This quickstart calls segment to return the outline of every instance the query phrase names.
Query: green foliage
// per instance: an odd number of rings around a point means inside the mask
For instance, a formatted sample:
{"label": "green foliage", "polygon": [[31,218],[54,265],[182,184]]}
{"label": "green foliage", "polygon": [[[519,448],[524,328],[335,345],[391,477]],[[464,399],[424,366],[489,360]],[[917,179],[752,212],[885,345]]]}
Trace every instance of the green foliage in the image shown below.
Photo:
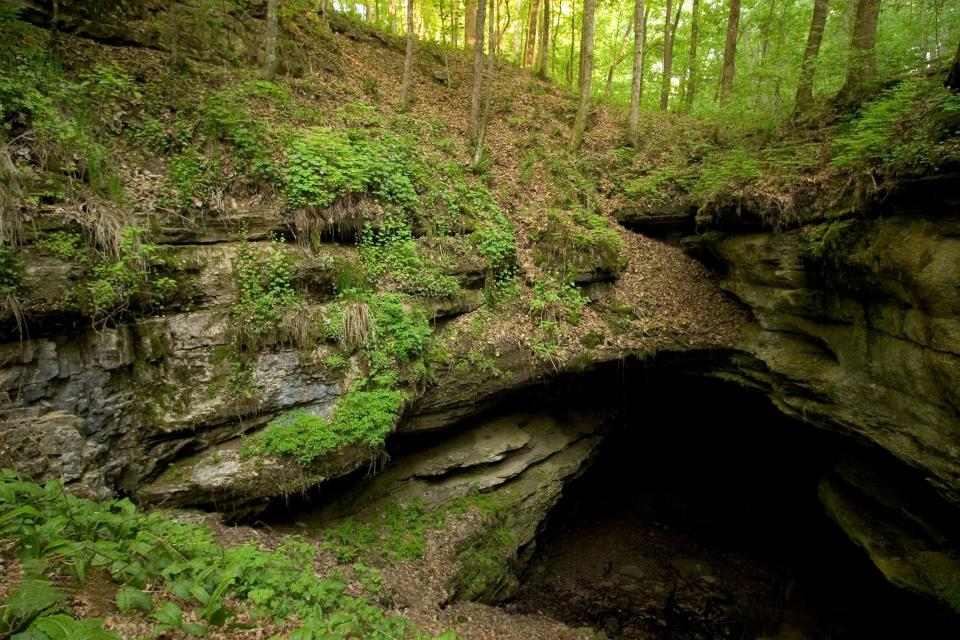
{"label": "green foliage", "polygon": [[42,247],[55,255],[62,260],[68,262],[76,262],[84,257],[82,237],[78,233],[65,231],[59,231],[46,235],[37,243]]}
{"label": "green foliage", "polygon": [[493,205],[485,208],[477,222],[475,230],[470,236],[470,240],[478,253],[484,260],[488,269],[497,274],[502,274],[513,266],[515,260],[516,246],[516,238],[513,226],[508,217],[497,207]]}
{"label": "green foliage", "polygon": [[572,324],[577,324],[582,316],[583,309],[589,301],[573,283],[564,283],[550,277],[536,280],[533,286],[533,295],[530,305],[530,311],[536,315],[541,321],[555,322],[559,320],[565,320]]}
{"label": "green foliage", "polygon": [[119,611],[123,613],[136,609],[149,612],[153,610],[153,600],[150,593],[130,587],[124,587],[118,591],[115,600]]}
{"label": "green foliage", "polygon": [[4,246],[0,246],[0,297],[4,297],[15,292],[22,280],[23,276],[23,265],[22,261],[18,259],[12,249]]}
{"label": "green foliage", "polygon": [[580,271],[591,271],[599,267],[617,275],[625,265],[625,259],[622,255],[622,242],[619,232],[609,224],[606,218],[583,209],[568,211],[552,209],[548,213],[545,229],[530,235],[536,242],[535,259],[543,266],[547,267],[563,279],[573,277]]}
{"label": "green foliage", "polygon": [[331,354],[324,359],[324,365],[331,370],[338,371],[345,369],[348,363],[345,357],[339,354]]}
{"label": "green foliage", "polygon": [[11,16],[0,17],[0,98],[0,137],[18,137],[30,146],[29,161],[38,171],[54,171],[65,177],[72,188],[87,187],[96,195],[115,200],[123,198],[123,185],[116,173],[103,139],[107,137],[103,125],[112,113],[123,113],[123,103],[137,100],[139,96],[132,80],[115,65],[99,65],[78,80],[67,79],[57,60],[46,48],[46,32],[26,25]]}
{"label": "green foliage", "polygon": [[388,213],[382,225],[376,228],[366,224],[360,238],[360,253],[366,276],[372,282],[381,281],[386,288],[424,297],[451,297],[459,291],[459,284],[455,278],[441,273],[435,265],[424,262],[418,254],[410,226],[405,217],[397,213]]}
{"label": "green foliage", "polygon": [[244,345],[254,347],[270,337],[277,336],[285,329],[284,321],[288,314],[302,305],[302,299],[292,286],[293,263],[281,238],[275,238],[264,251],[257,250],[245,241],[241,243],[237,253],[235,269],[239,296],[231,309],[231,317],[236,334]]}
{"label": "green foliage", "polygon": [[428,532],[440,529],[454,516],[461,516],[471,509],[477,509],[482,516],[489,518],[499,511],[490,495],[477,493],[459,498],[444,509],[431,508],[419,497],[401,503],[393,502],[379,503],[360,516],[343,519],[323,531],[324,547],[336,554],[340,563],[358,560],[373,561],[383,558],[393,563],[424,558]]}
{"label": "green foliage", "polygon": [[200,108],[200,120],[198,129],[202,140],[213,140],[226,144],[232,160],[238,169],[245,172],[255,180],[270,183],[277,179],[278,171],[271,157],[273,145],[265,122],[251,115],[249,105],[252,98],[256,98],[284,102],[289,99],[287,90],[273,83],[258,80],[245,83],[213,94],[204,101]]}
{"label": "green foliage", "polygon": [[901,81],[864,106],[846,125],[834,141],[831,165],[842,168],[863,168],[869,165],[879,166],[885,173],[895,173],[918,169],[941,162],[951,155],[960,155],[956,141],[951,139],[960,127],[960,95],[950,93],[937,78],[917,78]]}
{"label": "green foliage", "polygon": [[321,457],[332,451],[351,445],[363,446],[373,449],[381,447],[397,421],[403,400],[402,392],[379,389],[368,391],[354,391],[347,394],[341,399],[330,419],[302,410],[295,411],[269,423],[265,429],[246,450],[251,455],[260,450],[277,455],[293,456],[302,466],[308,466]]}
{"label": "green foliage", "polygon": [[128,227],[123,230],[117,260],[97,264],[93,270],[93,276],[87,284],[91,313],[98,322],[104,322],[128,312],[133,304],[146,307],[162,304],[177,286],[173,279],[156,274],[157,268],[166,265],[158,246],[145,242],[145,230],[135,227]]}
{"label": "green foliage", "polygon": [[13,636],[13,640],[120,640],[120,635],[113,631],[102,629],[103,620],[94,619],[77,620],[65,614],[53,614],[39,617],[22,633]]}
{"label": "green foliage", "polygon": [[669,205],[676,198],[678,193],[685,193],[696,183],[696,172],[685,166],[679,166],[675,164],[667,164],[651,171],[645,175],[638,177],[631,177],[624,181],[622,188],[624,195],[632,201],[638,202],[653,207]]}
{"label": "green foliage", "polygon": [[[99,621],[77,621],[61,614],[63,598],[41,574],[71,575],[80,583],[90,568],[109,572],[122,587],[117,599],[132,608],[146,608],[148,598],[132,593],[148,583],[155,585],[151,616],[157,622],[154,635],[180,630],[191,635],[202,635],[235,616],[226,603],[236,601],[255,618],[271,620],[278,625],[296,616],[297,626],[290,637],[329,638],[406,637],[412,630],[404,619],[386,616],[365,598],[347,595],[347,583],[336,575],[320,579],[314,570],[315,548],[293,539],[274,550],[264,551],[248,545],[223,548],[206,526],[182,523],[162,512],[142,513],[128,500],[94,502],[65,493],[57,482],[43,486],[18,480],[14,472],[3,470],[0,474],[0,532],[15,541],[17,553],[24,567],[35,571],[7,603],[2,615],[5,624],[17,617],[21,628],[34,621],[23,638],[116,640],[117,634],[100,630]],[[186,623],[181,605],[195,609],[203,623]]]}
{"label": "green foliage", "polygon": [[281,174],[288,206],[295,208],[308,206],[326,208],[339,198],[349,196],[370,196],[406,209],[417,205],[418,198],[409,174],[408,145],[395,136],[387,134],[378,139],[371,138],[362,130],[336,130],[319,127],[311,129],[294,139],[287,147],[286,162]]}
{"label": "green foliage", "polygon": [[219,170],[211,161],[201,156],[195,148],[191,147],[170,159],[167,172],[166,183],[171,192],[162,204],[170,204],[175,210],[184,211],[202,207],[204,203],[209,201]]}
{"label": "green foliage", "polygon": [[702,163],[699,177],[690,192],[692,198],[699,203],[709,202],[723,192],[735,190],[760,177],[762,166],[759,159],[742,148],[733,148],[715,154]]}
{"label": "green foliage", "polygon": [[[380,448],[398,421],[407,394],[401,390],[405,385],[417,382],[426,372],[420,360],[430,340],[431,330],[424,311],[408,305],[404,294],[377,294],[350,291],[330,309],[325,319],[325,332],[331,339],[344,340],[344,335],[362,331],[363,338],[352,342],[353,347],[359,349],[367,375],[356,381],[352,389],[341,397],[329,419],[304,411],[295,411],[269,423],[262,433],[247,442],[245,450],[249,456],[260,451],[295,457],[304,467],[330,452],[346,446],[356,445],[374,449]],[[363,321],[355,321],[359,309],[363,311]],[[349,328],[352,324],[361,324],[363,329]],[[346,364],[341,355],[335,364]]]}

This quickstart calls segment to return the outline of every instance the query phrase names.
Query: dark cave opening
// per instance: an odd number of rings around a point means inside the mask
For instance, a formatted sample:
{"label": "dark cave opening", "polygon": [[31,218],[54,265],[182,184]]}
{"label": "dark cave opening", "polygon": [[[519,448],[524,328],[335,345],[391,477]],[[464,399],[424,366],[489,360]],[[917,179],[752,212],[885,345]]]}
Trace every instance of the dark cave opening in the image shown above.
{"label": "dark cave opening", "polygon": [[[535,385],[496,400],[482,413],[450,430],[396,434],[389,443],[390,467],[500,416],[518,412],[536,413],[575,408],[605,415],[611,427],[582,476],[570,481],[533,543],[518,553],[519,591],[502,605],[508,612],[542,614],[575,627],[593,627],[611,639],[688,640],[726,639],[839,640],[898,638],[951,639],[960,637],[960,620],[942,606],[890,584],[862,550],[829,517],[818,496],[818,483],[841,461],[862,460],[898,485],[926,485],[916,472],[887,454],[856,440],[791,419],[775,408],[765,394],[704,373],[728,368],[734,353],[716,352],[670,354],[650,360],[629,359]],[[267,509],[260,521],[306,531],[346,514],[371,470],[363,469]]]}
{"label": "dark cave opening", "polygon": [[587,626],[604,631],[611,638],[637,639],[776,638],[870,639],[885,638],[957,638],[958,620],[935,604],[891,585],[862,551],[828,517],[816,494],[818,482],[835,460],[850,455],[875,455],[859,444],[787,418],[762,395],[727,382],[685,373],[687,366],[633,366],[602,375],[582,387],[583,394],[603,393],[616,408],[613,428],[588,471],[568,486],[538,539],[518,594],[506,607],[512,612],[545,614],[573,626]]}

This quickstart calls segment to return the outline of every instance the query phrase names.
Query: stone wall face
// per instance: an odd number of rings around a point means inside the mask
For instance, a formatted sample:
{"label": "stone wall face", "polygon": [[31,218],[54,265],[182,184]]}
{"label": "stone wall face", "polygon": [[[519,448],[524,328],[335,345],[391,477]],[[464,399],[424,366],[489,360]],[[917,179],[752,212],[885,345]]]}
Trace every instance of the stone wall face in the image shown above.
{"label": "stone wall face", "polygon": [[722,286],[751,308],[757,323],[742,347],[762,361],[763,366],[742,369],[747,376],[769,388],[770,395],[785,413],[870,440],[926,474],[944,496],[960,504],[960,219],[951,216],[933,220],[903,217],[871,220],[855,220],[777,233],[757,233],[715,236],[710,242],[711,252],[727,266]]}

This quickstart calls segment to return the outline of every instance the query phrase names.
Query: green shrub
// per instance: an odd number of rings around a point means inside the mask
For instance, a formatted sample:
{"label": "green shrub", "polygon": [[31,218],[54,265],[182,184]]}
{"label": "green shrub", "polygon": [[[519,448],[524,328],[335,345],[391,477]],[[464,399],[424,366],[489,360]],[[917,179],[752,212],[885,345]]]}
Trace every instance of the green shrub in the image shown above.
{"label": "green shrub", "polygon": [[284,331],[284,321],[290,312],[302,306],[302,298],[294,289],[292,283],[293,264],[282,238],[275,238],[266,250],[258,251],[245,241],[241,243],[237,253],[235,268],[238,296],[231,310],[231,318],[241,342],[254,347],[259,343]]}
{"label": "green shrub", "polygon": [[156,269],[165,265],[159,247],[146,242],[145,230],[135,227],[123,228],[117,260],[97,264],[93,270],[93,276],[87,285],[91,314],[97,322],[105,322],[125,314],[136,304],[143,308],[162,304],[176,288],[176,282],[171,278],[157,275]]}
{"label": "green shrub", "polygon": [[695,202],[702,204],[715,198],[723,192],[733,191],[741,188],[750,182],[760,177],[762,166],[760,159],[739,148],[734,148],[716,154],[704,162],[698,179],[691,189],[691,195]]}
{"label": "green shrub", "polygon": [[339,354],[331,354],[324,359],[324,365],[331,370],[338,371],[345,369],[348,363],[347,359],[343,356]]}
{"label": "green shrub", "polygon": [[67,79],[56,58],[47,51],[47,32],[29,26],[12,16],[0,16],[0,134],[32,132],[26,139],[33,148],[31,159],[41,171],[53,170],[72,178],[71,189],[87,185],[96,195],[119,201],[124,195],[123,184],[113,167],[112,156],[101,140],[107,133],[96,125],[109,120],[109,112],[119,110],[118,102],[139,98],[132,81],[114,65],[99,65],[77,81]]}
{"label": "green shrub", "polygon": [[308,466],[324,455],[347,446],[356,445],[374,449],[381,447],[398,420],[403,400],[403,393],[381,389],[369,391],[351,391],[341,398],[330,419],[302,410],[292,412],[271,422],[247,449],[250,454],[261,450],[271,454],[294,457],[301,465]]}
{"label": "green shrub", "polygon": [[902,81],[867,104],[843,128],[833,143],[832,166],[844,168],[864,167],[871,164],[881,166],[887,173],[917,169],[940,161],[948,154],[957,154],[956,145],[952,146],[949,140],[960,124],[960,95],[950,93],[937,78],[916,78]]}
{"label": "green shrub", "polygon": [[297,137],[288,145],[282,175],[287,205],[294,208],[308,206],[326,208],[339,198],[346,196],[370,196],[406,208],[411,208],[418,203],[417,193],[411,180],[407,145],[395,136],[385,135],[378,139],[369,138],[367,132],[355,130],[337,130],[318,126]]}
{"label": "green shrub", "polygon": [[83,240],[79,233],[64,231],[58,231],[44,236],[38,243],[39,245],[52,253],[62,260],[68,262],[72,262],[80,260],[84,256],[83,249]]}
{"label": "green shrub", "polygon": [[366,275],[373,283],[382,280],[385,287],[418,296],[449,297],[459,292],[459,284],[455,278],[441,273],[435,265],[424,262],[418,254],[409,224],[399,213],[387,214],[383,224],[378,229],[366,224],[360,238],[360,253]]}
{"label": "green shrub", "polygon": [[565,320],[573,324],[577,324],[582,316],[583,309],[589,301],[573,283],[563,283],[550,277],[536,280],[533,287],[533,295],[530,305],[530,310],[542,321],[555,322],[559,320]]}
{"label": "green shrub", "polygon": [[[289,638],[347,637],[409,637],[415,633],[406,620],[386,616],[364,596],[348,596],[348,583],[337,574],[318,578],[314,565],[317,549],[293,538],[273,550],[261,550],[251,545],[223,547],[207,526],[182,523],[163,512],[142,513],[128,499],[94,502],[65,493],[57,482],[43,486],[18,480],[14,471],[0,471],[0,517],[6,536],[13,541],[26,574],[20,588],[5,601],[0,633],[9,633],[11,621],[19,620],[30,638],[116,640],[117,634],[102,631],[97,620],[76,621],[63,614],[67,609],[66,594],[51,588],[49,576],[57,576],[58,586],[69,580],[81,585],[91,571],[107,572],[121,587],[117,603],[130,608],[151,608],[150,617],[157,622],[152,635],[204,635],[224,626],[237,615],[232,609],[234,601],[256,621],[270,621],[282,627],[289,619],[297,619]],[[191,608],[198,622],[188,623],[181,607]],[[150,596],[141,590],[150,583]],[[373,570],[365,570],[368,584]]]}
{"label": "green shrub", "polygon": [[172,192],[169,199],[174,208],[180,211],[188,211],[194,208],[200,208],[209,202],[219,169],[214,163],[200,155],[196,148],[190,147],[179,154],[171,158],[168,164],[167,185]]}

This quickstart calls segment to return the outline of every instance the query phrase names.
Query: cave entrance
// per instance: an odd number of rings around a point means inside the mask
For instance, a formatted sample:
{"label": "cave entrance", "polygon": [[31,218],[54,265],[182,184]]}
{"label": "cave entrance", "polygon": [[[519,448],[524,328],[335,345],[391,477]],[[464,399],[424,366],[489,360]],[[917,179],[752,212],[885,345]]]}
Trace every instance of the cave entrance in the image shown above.
{"label": "cave entrance", "polygon": [[604,387],[615,417],[614,426],[587,472],[570,485],[539,536],[516,598],[504,606],[511,612],[545,614],[573,626],[588,626],[602,631],[610,638],[639,639],[777,638],[800,639],[956,638],[956,621],[927,601],[892,586],[827,516],[817,497],[817,484],[832,460],[857,444],[786,418],[762,395],[727,382],[684,373],[684,367],[633,367],[593,379],[585,393]]}

